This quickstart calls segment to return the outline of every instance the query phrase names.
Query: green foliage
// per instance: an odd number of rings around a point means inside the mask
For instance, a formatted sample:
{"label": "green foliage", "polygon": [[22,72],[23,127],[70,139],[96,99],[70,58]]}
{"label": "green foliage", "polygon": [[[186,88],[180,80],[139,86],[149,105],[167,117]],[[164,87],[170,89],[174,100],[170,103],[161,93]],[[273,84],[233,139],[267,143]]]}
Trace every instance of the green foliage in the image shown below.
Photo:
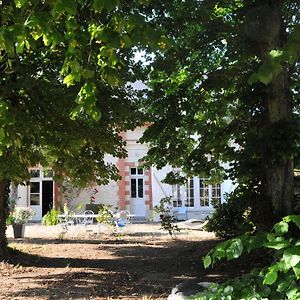
{"label": "green foliage", "polygon": [[216,236],[222,238],[228,239],[254,230],[254,225],[250,217],[251,208],[248,203],[248,206],[244,198],[229,197],[226,202],[217,204],[213,213],[204,228],[208,231],[215,232]]}
{"label": "green foliage", "polygon": [[58,223],[58,216],[60,212],[60,211],[55,209],[51,209],[51,210],[47,212],[48,213],[44,215],[42,219],[42,224],[47,226],[51,226],[59,224]]}
{"label": "green foliage", "polygon": [[15,223],[15,219],[13,215],[11,214],[9,214],[6,219],[6,225],[11,225]]}
{"label": "green foliage", "polygon": [[[299,65],[299,56],[290,53],[299,49],[299,3],[295,1],[192,1],[174,1],[163,7],[157,5],[155,22],[161,26],[168,35],[172,36],[175,46],[161,55],[157,54],[151,66],[148,85],[148,98],[142,102],[150,124],[142,140],[152,146],[146,159],[147,163],[161,168],[168,164],[175,168],[181,168],[185,174],[208,178],[231,179],[240,187],[240,202],[245,201],[251,208],[250,220],[258,228],[273,222],[290,211],[279,211],[291,206],[292,192],[292,160],[299,155]],[[228,236],[232,236],[241,220],[241,232],[248,230],[248,222],[240,216]],[[229,210],[234,210],[233,221],[238,213],[231,204]],[[223,225],[231,225],[229,212],[227,220]],[[283,199],[278,197],[288,191],[291,192]],[[220,207],[226,213],[227,207]],[[240,213],[244,213],[244,208],[240,208]],[[279,175],[282,183],[278,184]],[[289,170],[287,175],[283,170]]]}
{"label": "green foliage", "polygon": [[180,231],[180,230],[175,222],[176,221],[174,217],[171,213],[170,206],[172,202],[172,197],[165,197],[160,200],[159,204],[154,207],[154,212],[159,214],[160,215],[161,225],[161,229],[166,231],[168,232],[170,236],[174,236],[176,233]]}
{"label": "green foliage", "polygon": [[31,220],[35,213],[30,207],[15,207],[13,211],[7,216],[6,221],[7,225],[18,224],[24,224],[29,221]]}
{"label": "green foliage", "polygon": [[273,250],[273,259],[271,265],[265,267],[260,270],[254,270],[247,274],[219,285],[215,284],[211,286],[205,291],[193,297],[193,299],[206,300],[222,299],[227,300],[244,299],[242,300],[265,299],[279,300],[290,299],[295,300],[300,298],[300,240],[293,236],[293,230],[290,228],[295,226],[299,233],[300,227],[300,215],[289,215],[280,222],[274,225],[273,229],[270,233],[265,232],[254,236],[248,235],[244,235],[221,243],[207,254],[203,259],[205,269],[220,260],[225,258],[229,260],[240,257],[244,251],[250,252],[254,249],[260,248]]}
{"label": "green foliage", "polygon": [[111,206],[102,204],[99,209],[97,218],[96,219],[99,224],[103,223],[104,224],[112,226],[114,225],[113,220],[113,215],[110,209]]}

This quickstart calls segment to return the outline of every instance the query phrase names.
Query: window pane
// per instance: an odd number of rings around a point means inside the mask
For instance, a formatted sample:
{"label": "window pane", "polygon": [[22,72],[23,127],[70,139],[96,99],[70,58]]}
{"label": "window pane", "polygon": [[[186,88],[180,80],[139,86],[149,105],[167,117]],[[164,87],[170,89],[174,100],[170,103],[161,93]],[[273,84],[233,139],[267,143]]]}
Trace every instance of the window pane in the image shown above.
{"label": "window pane", "polygon": [[30,193],[39,193],[40,191],[40,183],[38,182],[31,182],[30,185]]}
{"label": "window pane", "polygon": [[143,198],[143,179],[138,179],[138,196],[139,198]]}
{"label": "window pane", "polygon": [[131,175],[135,175],[136,173],[136,168],[131,168]]}
{"label": "window pane", "polygon": [[40,195],[38,194],[31,194],[30,197],[30,205],[40,205]]}
{"label": "window pane", "polygon": [[40,199],[39,194],[31,194],[30,197],[30,205],[40,205]]}
{"label": "window pane", "polygon": [[40,170],[30,170],[30,174],[31,178],[39,178],[40,176]]}
{"label": "window pane", "polygon": [[200,179],[199,184],[201,185],[199,186],[200,188],[199,192],[200,196],[200,206],[209,206],[209,186],[205,184],[205,179]]}
{"label": "window pane", "polygon": [[194,207],[194,182],[193,178],[190,178],[188,181],[186,186],[187,190],[187,201],[186,206],[189,207]]}
{"label": "window pane", "polygon": [[141,168],[138,169],[138,174],[142,174],[141,175],[143,174],[143,169]]}
{"label": "window pane", "polygon": [[212,185],[212,201],[213,205],[219,204],[221,201],[221,188],[220,184],[216,184]]}
{"label": "window pane", "polygon": [[131,179],[131,198],[136,198],[137,196],[136,189],[137,191],[136,183],[136,179]]}

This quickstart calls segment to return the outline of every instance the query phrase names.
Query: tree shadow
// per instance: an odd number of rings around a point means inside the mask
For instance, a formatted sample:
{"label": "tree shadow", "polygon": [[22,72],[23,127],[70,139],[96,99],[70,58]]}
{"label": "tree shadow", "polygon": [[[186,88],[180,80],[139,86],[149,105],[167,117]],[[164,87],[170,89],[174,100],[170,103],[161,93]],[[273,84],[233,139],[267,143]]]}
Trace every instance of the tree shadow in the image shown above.
{"label": "tree shadow", "polygon": [[[52,299],[83,299],[91,297],[115,297],[120,296],[140,299],[144,296],[166,298],[172,287],[186,278],[200,278],[204,281],[207,277],[201,263],[201,257],[207,253],[217,242],[216,240],[190,241],[171,240],[166,243],[160,243],[153,245],[145,243],[138,243],[128,240],[104,242],[84,241],[98,244],[99,250],[105,248],[112,254],[111,258],[102,258],[86,259],[67,257],[50,257],[34,255],[27,253],[20,253],[11,257],[10,263],[26,267],[40,268],[45,270],[38,273],[25,273],[18,276],[18,280],[25,281],[33,280],[38,283],[38,287],[28,287],[15,292],[11,291],[9,297],[36,297]],[[81,245],[82,241],[70,241]],[[45,274],[47,267],[50,271]],[[122,242],[122,245],[116,244]]]}

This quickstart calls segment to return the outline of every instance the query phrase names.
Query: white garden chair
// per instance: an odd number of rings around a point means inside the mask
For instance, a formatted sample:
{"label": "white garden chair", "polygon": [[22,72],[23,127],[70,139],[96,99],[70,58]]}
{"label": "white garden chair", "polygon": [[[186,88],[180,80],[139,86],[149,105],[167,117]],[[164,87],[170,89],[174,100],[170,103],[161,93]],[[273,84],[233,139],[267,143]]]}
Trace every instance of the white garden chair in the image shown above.
{"label": "white garden chair", "polygon": [[93,220],[94,212],[90,210],[85,210],[83,214],[85,215],[83,222],[84,225],[88,225],[93,224]]}

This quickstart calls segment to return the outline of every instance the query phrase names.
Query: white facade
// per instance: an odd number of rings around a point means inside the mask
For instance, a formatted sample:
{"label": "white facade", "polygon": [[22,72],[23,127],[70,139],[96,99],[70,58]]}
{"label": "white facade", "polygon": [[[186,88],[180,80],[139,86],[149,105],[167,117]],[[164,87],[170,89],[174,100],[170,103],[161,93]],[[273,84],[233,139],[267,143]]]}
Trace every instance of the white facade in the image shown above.
{"label": "white facade", "polygon": [[[138,218],[148,220],[159,221],[159,216],[153,213],[153,208],[160,203],[158,202],[163,198],[171,196],[174,212],[181,207],[186,207],[188,219],[204,219],[213,212],[213,207],[211,203],[214,197],[219,201],[223,202],[225,194],[231,192],[234,188],[232,182],[228,180],[218,185],[213,185],[209,184],[203,179],[196,177],[189,179],[188,183],[182,186],[172,186],[162,182],[168,172],[172,170],[171,166],[167,166],[158,171],[155,167],[148,169],[143,168],[142,159],[147,153],[148,149],[147,145],[138,143],[146,127],[139,127],[135,129],[137,130],[124,132],[122,136],[127,143],[126,148],[128,156],[124,159],[120,159],[109,156],[105,157],[108,162],[116,164],[119,169],[122,178],[119,182],[114,181],[110,181],[108,185],[102,186],[96,186],[83,190],[79,190],[75,188],[58,188],[49,175],[49,170],[45,173],[43,168],[32,168],[34,177],[32,177],[30,186],[18,186],[18,206],[30,206],[36,211],[35,220],[40,220],[45,213],[53,207],[62,207],[65,202],[69,203],[74,208],[80,204],[84,205],[89,203],[92,196],[95,204],[107,204],[119,209],[127,209]],[[50,186],[52,181],[52,190]],[[97,192],[94,192],[96,187]]]}

